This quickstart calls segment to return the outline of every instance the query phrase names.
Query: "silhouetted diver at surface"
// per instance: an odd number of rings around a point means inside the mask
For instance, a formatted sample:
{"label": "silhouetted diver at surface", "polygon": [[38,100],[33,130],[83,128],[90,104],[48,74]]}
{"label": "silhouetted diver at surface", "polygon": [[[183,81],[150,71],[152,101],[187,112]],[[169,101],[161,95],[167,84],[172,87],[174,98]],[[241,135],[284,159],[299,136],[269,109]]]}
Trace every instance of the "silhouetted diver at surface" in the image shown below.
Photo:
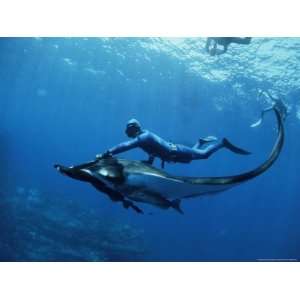
{"label": "silhouetted diver at surface", "polygon": [[[205,48],[208,53],[212,56],[219,55],[225,53],[227,50],[229,45],[232,43],[247,45],[251,43],[251,37],[247,37],[243,38],[239,37],[209,37],[207,39]],[[219,45],[223,46],[223,49],[219,49],[218,46]]]}
{"label": "silhouetted diver at surface", "polygon": [[165,162],[172,162],[189,163],[194,160],[207,159],[213,154],[224,147],[237,154],[244,155],[250,154],[250,152],[237,147],[232,144],[225,138],[220,142],[210,145],[203,149],[200,149],[203,145],[217,140],[217,138],[212,136],[204,138],[200,138],[192,148],[184,145],[168,142],[151,132],[142,128],[139,122],[135,118],[128,121],[126,128],[126,133],[128,137],[132,138],[132,140],[122,143],[110,149],[103,154],[96,155],[96,158],[103,158],[118,154],[135,148],[140,148],[149,154],[149,158],[146,162],[150,164],[154,162],[155,157],[159,157],[161,159],[163,168]]}

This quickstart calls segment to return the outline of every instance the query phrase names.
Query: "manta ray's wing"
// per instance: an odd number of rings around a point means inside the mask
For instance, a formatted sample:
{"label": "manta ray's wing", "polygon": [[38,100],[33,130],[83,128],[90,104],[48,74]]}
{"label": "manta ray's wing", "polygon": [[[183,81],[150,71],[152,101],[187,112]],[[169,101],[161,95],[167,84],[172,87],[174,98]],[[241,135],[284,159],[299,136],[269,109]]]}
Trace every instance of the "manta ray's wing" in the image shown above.
{"label": "manta ray's wing", "polygon": [[167,199],[177,199],[194,197],[204,195],[208,195],[218,193],[224,191],[232,187],[237,184],[235,183],[225,185],[219,184],[206,184],[194,183],[190,181],[179,178],[169,177],[164,176],[150,173],[133,173],[129,175],[128,174],[126,184],[131,187],[131,190],[135,192],[136,191],[142,192],[146,194],[148,193],[160,195]]}

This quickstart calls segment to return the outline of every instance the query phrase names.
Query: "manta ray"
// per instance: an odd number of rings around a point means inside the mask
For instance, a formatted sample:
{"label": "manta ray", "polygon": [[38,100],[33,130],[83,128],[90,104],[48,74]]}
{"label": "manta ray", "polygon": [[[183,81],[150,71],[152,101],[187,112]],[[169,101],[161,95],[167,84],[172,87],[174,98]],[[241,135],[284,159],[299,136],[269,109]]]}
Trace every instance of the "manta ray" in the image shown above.
{"label": "manta ray", "polygon": [[251,170],[237,175],[218,177],[197,177],[175,176],[148,164],[140,161],[120,159],[114,157],[97,160],[85,163],[80,165],[68,167],[57,164],[53,166],[62,174],[74,179],[90,183],[99,191],[108,195],[112,201],[121,201],[125,208],[132,208],[139,213],[144,213],[135,203],[147,203],[163,209],[172,208],[183,214],[183,212],[180,207],[181,199],[211,195],[223,192],[250,180],[258,176],[268,170],[278,158],[284,143],[284,130],[282,117],[279,110],[274,107],[273,110],[275,113],[278,129],[277,137],[272,150],[268,157],[262,164]]}

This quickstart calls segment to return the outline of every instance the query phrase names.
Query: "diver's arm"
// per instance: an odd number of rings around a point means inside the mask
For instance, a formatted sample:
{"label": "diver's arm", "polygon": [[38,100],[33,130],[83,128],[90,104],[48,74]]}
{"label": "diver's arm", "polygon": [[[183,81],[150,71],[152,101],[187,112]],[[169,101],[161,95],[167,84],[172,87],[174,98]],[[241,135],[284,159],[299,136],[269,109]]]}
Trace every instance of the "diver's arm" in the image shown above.
{"label": "diver's arm", "polygon": [[108,153],[112,155],[118,154],[135,148],[139,146],[140,142],[140,140],[139,138],[135,138],[135,139],[125,142],[122,143],[108,150]]}

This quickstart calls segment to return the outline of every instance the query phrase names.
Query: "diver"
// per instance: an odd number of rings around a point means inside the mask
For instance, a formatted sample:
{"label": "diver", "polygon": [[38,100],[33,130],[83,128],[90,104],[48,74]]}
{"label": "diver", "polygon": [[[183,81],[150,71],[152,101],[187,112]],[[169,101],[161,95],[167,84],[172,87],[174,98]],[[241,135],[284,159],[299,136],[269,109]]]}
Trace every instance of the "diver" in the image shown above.
{"label": "diver", "polygon": [[285,121],[286,118],[290,112],[288,107],[281,98],[276,98],[272,96],[269,92],[270,91],[263,92],[265,91],[260,91],[258,97],[259,98],[263,95],[265,95],[270,98],[272,102],[271,106],[268,107],[264,109],[261,113],[260,119],[256,122],[251,125],[250,127],[256,127],[260,125],[262,123],[263,119],[265,113],[274,109],[275,108],[278,110],[281,116],[283,121]]}
{"label": "diver", "polygon": [[142,161],[151,165],[153,164],[155,157],[159,157],[161,160],[161,165],[163,169],[165,162],[184,163],[189,163],[194,160],[203,159],[207,159],[217,151],[225,147],[236,154],[247,155],[251,153],[233,145],[225,138],[220,142],[208,146],[204,149],[199,149],[204,145],[216,141],[216,137],[211,136],[204,138],[200,138],[192,148],[184,145],[171,143],[164,140],[155,134],[142,128],[138,120],[132,119],[128,121],[125,132],[129,138],[132,138],[132,140],[122,143],[110,149],[104,153],[96,155],[96,159],[108,158],[113,155],[121,153],[138,147],[144,150],[149,156],[148,161]]}
{"label": "diver", "polygon": [[[247,37],[243,38],[239,37],[209,37],[207,39],[205,48],[208,53],[212,56],[219,55],[225,53],[227,50],[229,45],[232,43],[247,45],[251,43],[251,37]],[[218,45],[224,46],[223,47],[223,49],[218,49]]]}

